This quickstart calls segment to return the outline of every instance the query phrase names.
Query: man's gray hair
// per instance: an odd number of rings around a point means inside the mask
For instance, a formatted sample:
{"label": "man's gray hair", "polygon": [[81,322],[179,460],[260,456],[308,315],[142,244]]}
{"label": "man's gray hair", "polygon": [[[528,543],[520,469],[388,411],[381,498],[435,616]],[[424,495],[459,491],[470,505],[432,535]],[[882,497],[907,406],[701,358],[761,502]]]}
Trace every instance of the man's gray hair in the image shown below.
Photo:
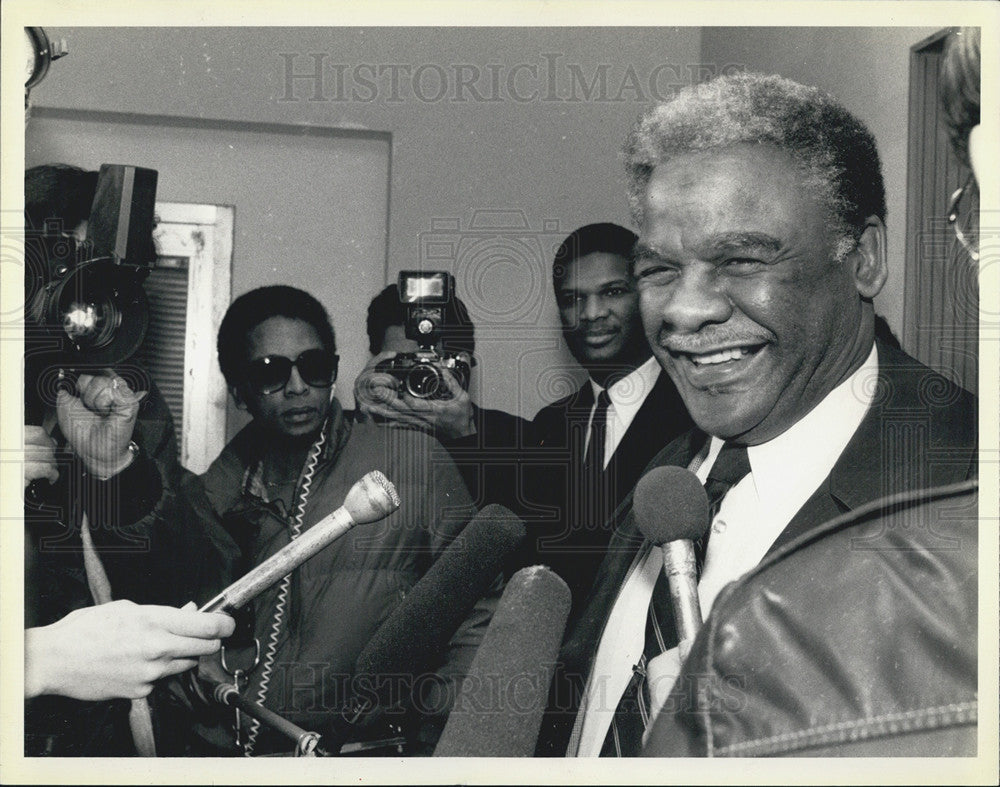
{"label": "man's gray hair", "polygon": [[857,241],[869,216],[876,216],[884,221],[886,213],[884,186],[875,140],[866,127],[827,93],[775,75],[739,73],[682,89],[674,99],[653,108],[640,119],[626,141],[624,152],[629,200],[635,222],[642,225],[645,191],[654,167],[680,154],[744,144],[771,144],[786,150],[800,163],[806,187],[817,189],[829,207],[835,233],[850,244],[840,244],[837,251],[846,253]]}

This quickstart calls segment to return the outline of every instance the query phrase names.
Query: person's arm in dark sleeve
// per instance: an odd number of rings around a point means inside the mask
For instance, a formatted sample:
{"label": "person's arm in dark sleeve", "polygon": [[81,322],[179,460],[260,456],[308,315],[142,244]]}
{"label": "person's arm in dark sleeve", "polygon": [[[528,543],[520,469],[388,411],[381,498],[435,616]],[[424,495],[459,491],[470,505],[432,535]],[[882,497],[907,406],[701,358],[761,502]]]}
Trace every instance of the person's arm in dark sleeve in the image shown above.
{"label": "person's arm in dark sleeve", "polygon": [[82,524],[85,515],[91,539],[107,575],[114,598],[150,603],[170,603],[174,601],[168,587],[158,580],[162,570],[157,561],[165,559],[157,543],[158,519],[162,518],[172,502],[157,463],[140,449],[130,466],[106,480],[86,472],[78,463],[74,463],[75,476],[78,492],[73,501],[78,507],[73,519]]}
{"label": "person's arm in dark sleeve", "polygon": [[442,438],[441,442],[451,455],[477,507],[481,508],[495,502],[517,512],[521,502],[518,486],[519,463],[533,446],[533,434],[530,422],[502,411],[487,410],[474,406],[476,429],[472,434],[454,438]]}

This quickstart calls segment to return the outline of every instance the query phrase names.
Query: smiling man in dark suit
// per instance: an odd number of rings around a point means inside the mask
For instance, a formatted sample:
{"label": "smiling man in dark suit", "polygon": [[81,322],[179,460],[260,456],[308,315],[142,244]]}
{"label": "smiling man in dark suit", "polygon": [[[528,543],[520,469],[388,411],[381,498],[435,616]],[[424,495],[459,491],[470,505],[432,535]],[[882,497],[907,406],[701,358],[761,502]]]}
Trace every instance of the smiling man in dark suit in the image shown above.
{"label": "smiling man in dark suit", "polygon": [[588,592],[612,532],[611,514],[634,487],[643,469],[658,451],[692,424],[674,383],[661,370],[643,334],[638,305],[639,296],[630,261],[636,234],[611,222],[585,225],[564,238],[553,259],[553,284],[564,340],[575,359],[586,371],[589,377],[577,391],[541,409],[532,422],[531,432],[539,447],[522,466],[522,485],[529,508],[525,518],[532,524],[531,504],[547,505],[551,516],[529,531],[529,545],[535,559],[548,564],[571,586],[575,610]]}
{"label": "smiling man in dark suit", "polygon": [[[738,74],[687,89],[640,120],[625,149],[631,201],[640,230],[634,262],[644,326],[655,356],[679,389],[698,428],[678,438],[650,464],[688,466],[708,488],[727,487],[711,510],[698,589],[706,624],[682,670],[659,548],[642,539],[628,499],[585,608],[565,640],[547,732],[540,742],[540,753],[592,756],[635,756],[652,728],[656,754],[852,753],[833,744],[893,738],[889,747],[852,750],[869,753],[966,753],[976,711],[976,521],[963,482],[976,473],[975,398],[912,358],[875,340],[873,300],[887,279],[884,188],[874,139],[863,125],[825,93],[775,76]],[[822,559],[797,572],[795,558],[757,583],[740,582],[816,540],[823,544]],[[930,500],[941,504],[914,515],[910,507]],[[709,615],[717,598],[728,616]]]}

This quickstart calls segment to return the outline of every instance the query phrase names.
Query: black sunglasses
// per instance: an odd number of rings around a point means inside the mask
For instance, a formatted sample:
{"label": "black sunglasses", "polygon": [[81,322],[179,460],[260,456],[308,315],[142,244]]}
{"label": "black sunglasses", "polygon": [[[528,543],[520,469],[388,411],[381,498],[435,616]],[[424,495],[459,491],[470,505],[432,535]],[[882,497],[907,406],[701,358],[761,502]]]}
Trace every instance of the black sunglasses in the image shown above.
{"label": "black sunglasses", "polygon": [[336,378],[339,360],[339,356],[320,349],[309,349],[300,354],[294,361],[282,355],[271,355],[251,361],[247,367],[246,376],[247,383],[260,395],[271,394],[283,389],[287,385],[293,367],[297,368],[300,376],[305,383],[313,387],[329,387]]}

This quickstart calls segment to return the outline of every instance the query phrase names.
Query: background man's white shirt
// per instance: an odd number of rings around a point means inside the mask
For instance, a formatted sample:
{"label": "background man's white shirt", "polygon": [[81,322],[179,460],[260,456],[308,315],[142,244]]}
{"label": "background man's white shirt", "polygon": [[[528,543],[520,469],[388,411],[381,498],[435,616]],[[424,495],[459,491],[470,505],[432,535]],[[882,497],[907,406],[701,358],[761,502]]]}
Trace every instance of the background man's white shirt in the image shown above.
{"label": "background man's white shirt", "polygon": [[[610,401],[607,414],[607,427],[605,433],[604,467],[606,468],[610,460],[642,405],[654,386],[661,372],[661,368],[654,356],[609,387],[608,394]],[[584,452],[589,444],[591,432],[590,428],[599,395],[604,389],[592,380],[588,379],[592,389],[595,403],[591,409]]]}

